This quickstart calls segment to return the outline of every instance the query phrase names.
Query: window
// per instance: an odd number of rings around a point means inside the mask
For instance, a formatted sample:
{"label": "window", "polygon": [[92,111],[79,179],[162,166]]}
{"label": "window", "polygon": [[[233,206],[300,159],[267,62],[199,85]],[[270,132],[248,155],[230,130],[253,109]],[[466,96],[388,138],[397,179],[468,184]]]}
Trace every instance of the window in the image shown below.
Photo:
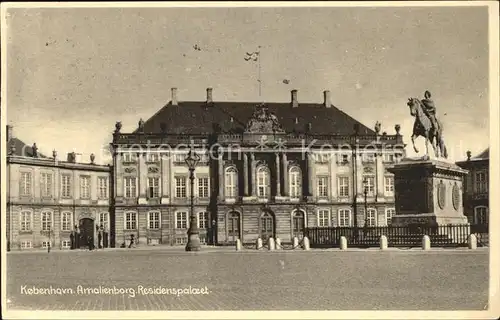
{"label": "window", "polygon": [[64,198],[69,198],[72,196],[71,193],[71,176],[66,174],[63,174],[61,177],[61,196]]}
{"label": "window", "polygon": [[337,162],[342,165],[347,165],[349,162],[349,153],[344,151],[339,154],[338,155]]}
{"label": "window", "polygon": [[375,161],[375,153],[373,152],[365,152],[367,153],[362,153],[362,158],[363,162],[370,163],[374,163]]}
{"label": "window", "polygon": [[376,226],[376,209],[372,208],[368,208],[366,214],[367,214],[366,217],[367,226],[369,227],[373,227]]}
{"label": "window", "polygon": [[368,196],[373,196],[375,193],[375,177],[373,176],[364,176],[363,180],[364,184],[363,183],[364,190],[362,191],[366,191]]}
{"label": "window", "polygon": [[208,212],[199,212],[198,215],[198,227],[201,229],[207,229],[209,226]]}
{"label": "window", "polygon": [[137,228],[137,213],[133,212],[126,212],[125,215],[125,230],[136,230]]}
{"label": "window", "polygon": [[475,223],[478,224],[488,224],[489,220],[488,219],[488,208],[485,206],[479,206],[474,208],[475,216]]}
{"label": "window", "polygon": [[90,177],[88,176],[80,176],[80,198],[85,199],[89,199],[90,197]]}
{"label": "window", "polygon": [[338,180],[338,184],[339,196],[342,197],[348,197],[349,195],[349,178],[347,177],[339,177]]}
{"label": "window", "polygon": [[351,226],[351,211],[348,209],[340,209],[338,212],[338,223],[339,227],[347,227]]}
{"label": "window", "polygon": [[45,198],[49,198],[52,197],[52,179],[53,175],[50,173],[41,173],[40,179],[41,192],[41,196]]}
{"label": "window", "polygon": [[327,153],[317,153],[316,152],[315,157],[316,162],[321,163],[328,163],[329,160],[331,155]]}
{"label": "window", "polygon": [[20,231],[32,231],[32,213],[29,211],[22,211],[20,217]]}
{"label": "window", "polygon": [[391,224],[392,218],[395,214],[395,209],[393,208],[387,208],[386,211],[386,224],[389,225]]}
{"label": "window", "polygon": [[209,178],[207,177],[202,177],[198,178],[198,197],[203,198],[208,198],[209,196]]}
{"label": "window", "polygon": [[21,172],[20,177],[20,195],[23,196],[29,196],[31,195],[32,177],[31,173],[29,172]]}
{"label": "window", "polygon": [[137,180],[136,177],[124,177],[125,199],[126,198],[135,198],[136,196],[136,184]]}
{"label": "window", "polygon": [[387,163],[393,163],[395,159],[395,157],[394,153],[383,153],[383,161]]}
{"label": "window", "polygon": [[46,248],[51,247],[51,246],[49,241],[43,241],[42,244],[42,248]]}
{"label": "window", "polygon": [[159,154],[156,152],[148,152],[146,155],[146,162],[158,162],[159,160]]}
{"label": "window", "polygon": [[330,212],[327,210],[319,210],[318,213],[318,227],[327,227],[329,226],[330,216]]}
{"label": "window", "polygon": [[21,249],[31,249],[32,247],[32,242],[30,241],[21,241]]}
{"label": "window", "polygon": [[123,153],[123,162],[135,162],[136,160],[136,155],[134,153],[130,152],[127,152]]}
{"label": "window", "polygon": [[208,163],[210,158],[208,153],[198,153],[199,157],[200,155],[200,160],[199,162],[204,164]]}
{"label": "window", "polygon": [[152,230],[159,229],[160,229],[161,221],[160,216],[161,218],[161,215],[159,211],[148,212],[148,229],[154,229]]}
{"label": "window", "polygon": [[72,213],[70,212],[63,212],[61,215],[61,231],[71,231],[72,227]]}
{"label": "window", "polygon": [[268,169],[264,167],[261,167],[257,169],[257,196],[261,198],[267,198],[269,195],[269,183],[270,185],[269,174]]}
{"label": "window", "polygon": [[188,237],[177,237],[176,240],[176,244],[181,245],[182,245],[186,244],[188,239],[186,238]]}
{"label": "window", "polygon": [[298,198],[301,196],[302,192],[301,188],[302,184],[301,180],[301,172],[299,168],[295,166],[295,167],[290,168],[289,173],[289,193],[291,198]]}
{"label": "window", "polygon": [[175,220],[176,229],[187,229],[188,227],[188,225],[187,212],[176,212],[175,218],[176,222]]}
{"label": "window", "polygon": [[394,177],[392,176],[385,176],[384,181],[385,194],[388,196],[393,196],[394,194]]}
{"label": "window", "polygon": [[61,243],[62,248],[65,249],[66,249],[70,248],[71,244],[70,240],[63,240]]}
{"label": "window", "polygon": [[159,198],[160,196],[160,178],[158,177],[148,177],[148,198]]}
{"label": "window", "polygon": [[185,158],[186,160],[187,154],[185,153],[175,153],[174,156],[174,162],[180,164],[184,164],[185,162]]}
{"label": "window", "polygon": [[108,178],[106,177],[98,177],[98,195],[99,199],[107,199],[108,197]]}
{"label": "window", "polygon": [[48,231],[52,229],[52,212],[49,212],[45,211],[41,213],[41,227],[42,231]]}
{"label": "window", "polygon": [[487,173],[483,171],[481,171],[475,173],[475,189],[476,193],[484,193],[488,192],[488,180]]}
{"label": "window", "polygon": [[175,177],[175,194],[176,198],[186,198],[187,196],[186,181],[186,177]]}
{"label": "window", "polygon": [[104,230],[107,230],[108,226],[108,213],[106,212],[100,212],[98,218],[99,227],[103,226]]}
{"label": "window", "polygon": [[225,176],[225,194],[227,198],[235,198],[237,195],[237,172],[235,168],[234,167],[230,167],[226,169]]}
{"label": "window", "polygon": [[317,180],[318,188],[318,196],[321,197],[328,197],[328,177],[324,176],[320,177],[319,176]]}

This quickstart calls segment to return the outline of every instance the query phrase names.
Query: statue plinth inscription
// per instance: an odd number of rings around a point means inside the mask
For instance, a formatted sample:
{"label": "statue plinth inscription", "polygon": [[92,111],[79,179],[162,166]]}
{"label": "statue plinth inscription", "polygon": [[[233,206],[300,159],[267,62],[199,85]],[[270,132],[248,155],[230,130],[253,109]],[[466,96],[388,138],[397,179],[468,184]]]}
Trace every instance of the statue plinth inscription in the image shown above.
{"label": "statue plinth inscription", "polygon": [[394,174],[395,180],[395,192],[396,214],[392,219],[392,225],[397,226],[404,226],[417,223],[422,224],[438,225],[457,224],[467,224],[467,219],[463,212],[462,195],[463,191],[462,180],[463,176],[468,172],[453,164],[437,160],[414,160],[406,159],[401,162],[389,168],[388,171]]}

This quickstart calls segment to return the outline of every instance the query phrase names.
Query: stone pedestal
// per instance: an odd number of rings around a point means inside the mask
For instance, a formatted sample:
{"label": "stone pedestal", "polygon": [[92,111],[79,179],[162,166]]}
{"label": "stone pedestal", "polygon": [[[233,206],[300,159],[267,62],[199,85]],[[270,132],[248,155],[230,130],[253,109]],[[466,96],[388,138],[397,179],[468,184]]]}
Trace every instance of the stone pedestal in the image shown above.
{"label": "stone pedestal", "polygon": [[393,216],[391,224],[395,226],[422,225],[434,226],[455,224],[468,224],[467,218],[464,214],[462,201],[463,191],[463,178],[468,172],[454,164],[438,160],[416,160],[406,159],[386,169],[394,174],[396,215]]}

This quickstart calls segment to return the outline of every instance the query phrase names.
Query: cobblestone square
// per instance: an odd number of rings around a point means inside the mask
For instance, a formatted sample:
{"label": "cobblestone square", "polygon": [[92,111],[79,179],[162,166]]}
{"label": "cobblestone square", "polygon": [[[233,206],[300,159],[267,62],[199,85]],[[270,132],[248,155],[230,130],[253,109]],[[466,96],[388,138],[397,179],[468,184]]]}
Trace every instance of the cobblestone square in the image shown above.
{"label": "cobblestone square", "polygon": [[[438,250],[424,253],[417,251],[319,251],[269,252],[214,250],[207,249],[200,253],[186,253],[179,250],[143,250],[18,253],[8,255],[8,273],[7,296],[10,308],[29,310],[358,310],[453,310],[473,309],[482,310],[488,303],[488,251]],[[126,290],[134,289],[136,294],[112,294],[104,292],[102,288],[112,288]],[[182,295],[164,294],[172,288],[187,289]],[[156,294],[144,294],[139,288],[157,288]],[[40,290],[52,287],[52,293],[40,294]],[[82,293],[85,288],[99,291]],[[197,291],[204,288],[208,293]]]}

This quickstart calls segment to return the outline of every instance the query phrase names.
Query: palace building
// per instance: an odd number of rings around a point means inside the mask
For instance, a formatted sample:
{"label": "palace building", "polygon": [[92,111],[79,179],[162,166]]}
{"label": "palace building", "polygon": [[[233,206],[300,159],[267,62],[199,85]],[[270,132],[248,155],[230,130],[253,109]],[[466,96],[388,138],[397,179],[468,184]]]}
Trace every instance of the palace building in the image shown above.
{"label": "palace building", "polygon": [[191,189],[186,157],[191,149],[201,157],[194,171],[193,204],[202,243],[222,245],[234,243],[238,237],[244,243],[254,242],[258,238],[279,237],[283,243],[291,242],[294,237],[303,238],[304,228],[336,226],[384,226],[389,224],[394,213],[394,178],[385,168],[404,158],[404,146],[399,125],[395,125],[395,134],[380,133],[380,122],[375,124],[373,130],[360,123],[330,103],[330,93],[325,90],[322,103],[300,103],[296,89],[291,92],[291,100],[287,103],[221,102],[212,100],[212,89],[207,89],[206,101],[178,101],[177,90],[173,87],[171,100],[147,121],[140,120],[137,129],[132,132],[122,132],[121,122],[116,123],[112,141],[113,165],[96,165],[92,154],[88,163],[77,162],[75,153],[70,153],[65,161],[58,160],[55,150],[51,158],[40,154],[35,144],[30,147],[12,136],[12,126],[7,128],[7,226],[7,238],[10,250],[51,247],[57,249],[86,247],[89,241],[96,247],[128,247],[132,235],[136,245],[184,245],[187,241],[191,207]]}
{"label": "palace building", "polygon": [[77,163],[75,154],[71,152],[65,162],[58,159],[55,150],[51,158],[39,153],[36,144],[29,146],[13,136],[13,126],[7,126],[7,200],[7,242],[9,250],[15,250],[37,248],[69,249],[75,246],[81,247],[88,246],[89,239],[97,247],[107,247],[114,246],[113,226],[114,222],[110,209],[110,200],[112,196],[110,187],[112,183],[111,166],[96,165],[92,155],[89,163]]}
{"label": "palace building", "polygon": [[121,122],[117,123],[112,143],[113,151],[113,181],[116,244],[126,242],[132,234],[139,244],[182,245],[186,243],[190,212],[190,180],[185,158],[191,148],[202,158],[196,169],[193,192],[194,206],[202,243],[230,244],[239,238],[244,243],[254,242],[258,238],[278,237],[284,242],[291,242],[294,236],[301,237],[305,227],[387,225],[394,214],[394,177],[384,169],[404,157],[404,147],[399,125],[395,125],[395,134],[380,133],[380,123],[371,130],[331,104],[329,91],[325,91],[323,103],[300,103],[297,90],[292,90],[290,103],[219,102],[212,99],[212,88],[207,89],[206,101],[178,101],[177,90],[173,87],[171,101],[146,121],[140,121],[136,131],[126,133],[121,131]]}
{"label": "palace building", "polygon": [[464,190],[463,195],[464,213],[468,218],[470,224],[488,224],[489,220],[489,148],[488,148],[473,158],[470,151],[467,151],[467,160],[458,162],[455,164],[469,171],[468,175],[464,178]]}

